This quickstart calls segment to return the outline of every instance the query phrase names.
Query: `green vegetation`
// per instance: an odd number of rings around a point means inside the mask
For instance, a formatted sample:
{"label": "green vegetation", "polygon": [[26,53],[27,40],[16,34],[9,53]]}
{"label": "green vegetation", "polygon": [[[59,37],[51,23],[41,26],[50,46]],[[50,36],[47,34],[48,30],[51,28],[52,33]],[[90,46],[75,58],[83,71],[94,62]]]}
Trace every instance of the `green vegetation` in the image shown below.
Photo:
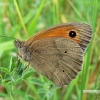
{"label": "green vegetation", "polygon": [[[13,38],[0,37],[0,98],[5,98],[2,100],[89,100],[87,99],[94,100],[100,100],[100,0],[23,0],[0,0],[0,35],[7,36],[7,37],[11,37]],[[41,30],[57,24],[63,23],[67,23],[68,22],[82,22],[87,23],[91,25],[93,30],[93,37],[91,42],[84,56],[84,61],[83,65],[82,70],[74,80],[67,86],[62,87],[64,88],[59,88],[54,85],[47,79],[35,71],[31,66],[27,67],[28,64],[17,58],[16,57],[17,50],[13,44],[14,38],[22,40],[26,40],[37,32]],[[99,92],[86,93],[84,90],[99,90]]]}

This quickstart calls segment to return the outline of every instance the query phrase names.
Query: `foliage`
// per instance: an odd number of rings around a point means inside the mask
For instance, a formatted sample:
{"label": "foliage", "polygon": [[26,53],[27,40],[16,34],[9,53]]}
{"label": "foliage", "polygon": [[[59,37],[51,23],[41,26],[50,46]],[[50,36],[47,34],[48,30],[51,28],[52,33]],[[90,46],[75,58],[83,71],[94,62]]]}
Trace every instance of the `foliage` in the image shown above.
{"label": "foliage", "polygon": [[[8,38],[2,37],[0,36],[0,97],[5,99],[3,100],[70,100],[88,100],[86,99],[95,100],[100,100],[100,92],[98,93],[85,93],[84,90],[96,90],[100,90],[100,38],[100,8],[99,3],[100,5],[100,0],[23,0],[25,1],[19,0],[0,0],[0,35],[10,37],[12,37],[12,38]],[[83,22],[87,23],[91,25],[93,30],[93,37],[91,42],[85,54],[84,58],[84,62],[82,70],[74,80],[67,86],[62,87],[64,88],[58,88],[47,79],[38,73],[26,63],[16,57],[16,54],[17,50],[14,46],[13,42],[14,40],[13,38],[19,39],[24,40],[26,40],[37,32],[41,31],[41,30],[57,24],[64,23],[66,22]]]}

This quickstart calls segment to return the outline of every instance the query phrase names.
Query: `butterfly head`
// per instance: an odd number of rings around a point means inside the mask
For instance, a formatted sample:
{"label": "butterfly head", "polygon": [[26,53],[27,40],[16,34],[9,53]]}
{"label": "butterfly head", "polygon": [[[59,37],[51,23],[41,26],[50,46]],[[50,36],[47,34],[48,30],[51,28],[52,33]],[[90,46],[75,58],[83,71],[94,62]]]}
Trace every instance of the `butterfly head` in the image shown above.
{"label": "butterfly head", "polygon": [[15,47],[19,48],[18,49],[18,55],[25,61],[29,61],[31,59],[31,55],[29,51],[28,53],[27,46],[25,46],[25,42],[24,41],[16,40],[14,41]]}
{"label": "butterfly head", "polygon": [[15,39],[14,43],[17,48],[22,48],[23,47],[25,42],[24,41],[16,40]]}

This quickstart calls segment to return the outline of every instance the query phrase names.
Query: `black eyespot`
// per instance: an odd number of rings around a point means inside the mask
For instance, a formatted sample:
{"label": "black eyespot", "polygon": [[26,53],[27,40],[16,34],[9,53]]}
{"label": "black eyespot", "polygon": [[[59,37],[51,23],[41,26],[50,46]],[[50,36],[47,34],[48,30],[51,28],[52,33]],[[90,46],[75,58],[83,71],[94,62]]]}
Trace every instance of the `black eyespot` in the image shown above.
{"label": "black eyespot", "polygon": [[74,31],[70,31],[69,34],[70,37],[72,38],[76,37],[76,32]]}
{"label": "black eyespot", "polygon": [[67,53],[67,51],[63,52],[66,53]]}
{"label": "black eyespot", "polygon": [[64,72],[64,68],[62,71]]}

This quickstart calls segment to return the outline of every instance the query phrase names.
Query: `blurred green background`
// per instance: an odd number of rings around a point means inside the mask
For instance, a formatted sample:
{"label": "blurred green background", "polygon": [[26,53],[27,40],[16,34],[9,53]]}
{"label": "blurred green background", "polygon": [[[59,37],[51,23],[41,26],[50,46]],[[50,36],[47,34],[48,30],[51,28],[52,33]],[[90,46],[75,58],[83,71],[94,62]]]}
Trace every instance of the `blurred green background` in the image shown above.
{"label": "blurred green background", "polygon": [[[17,49],[15,48],[13,43],[14,39],[3,37],[0,36],[0,100],[89,100],[87,99],[94,100],[100,100],[100,32],[100,0],[0,0],[0,35],[1,35],[18,39],[22,40],[26,40],[37,32],[41,31],[41,30],[57,24],[71,22],[82,22],[90,24],[93,30],[93,37],[91,42],[84,56],[84,61],[83,65],[82,70],[74,80],[67,86],[62,87],[64,88],[59,88],[52,84],[49,80],[45,78],[34,70],[34,69],[30,67],[26,68],[27,64],[22,61],[17,59],[16,57]],[[99,91],[95,92],[91,91],[87,93],[83,91],[86,90],[99,90]]]}

